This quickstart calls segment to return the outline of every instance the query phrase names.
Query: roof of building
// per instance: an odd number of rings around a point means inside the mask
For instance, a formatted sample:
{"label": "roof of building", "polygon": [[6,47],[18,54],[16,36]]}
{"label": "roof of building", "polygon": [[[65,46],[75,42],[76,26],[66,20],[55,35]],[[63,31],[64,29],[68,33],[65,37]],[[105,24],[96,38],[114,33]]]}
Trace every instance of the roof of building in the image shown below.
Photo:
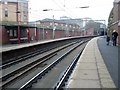
{"label": "roof of building", "polygon": [[82,19],[66,19],[56,20],[54,19],[55,20],[51,19],[46,18],[48,19],[39,20],[37,21],[44,22],[53,22],[53,20],[56,24],[57,23],[69,24],[73,24],[81,26],[82,22],[83,23]]}

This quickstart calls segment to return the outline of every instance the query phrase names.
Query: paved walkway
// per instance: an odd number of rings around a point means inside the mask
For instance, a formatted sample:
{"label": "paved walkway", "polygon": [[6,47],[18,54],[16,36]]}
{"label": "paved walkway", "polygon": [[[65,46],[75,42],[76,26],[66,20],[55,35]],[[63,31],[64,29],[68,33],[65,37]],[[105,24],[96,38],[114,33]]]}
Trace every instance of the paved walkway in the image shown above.
{"label": "paved walkway", "polygon": [[[98,41],[98,46],[102,56],[107,67],[109,72],[110,72],[110,74],[117,88],[118,86],[118,70],[120,70],[118,66],[118,53],[120,53],[120,51],[118,51],[120,48],[120,46],[118,49],[118,46],[113,46],[111,41],[109,46],[106,45],[106,39],[104,38],[99,38]],[[120,85],[120,82],[119,80],[119,84]],[[119,85],[119,88],[120,88],[120,86]]]}
{"label": "paved walkway", "polygon": [[22,48],[36,45],[46,43],[47,43],[57,40],[55,39],[53,40],[45,40],[41,41],[43,40],[36,42],[25,43],[15,44],[9,44],[1,46],[0,47],[0,52],[3,52],[13,50]]}
{"label": "paved walkway", "polygon": [[[73,38],[74,38],[76,37],[67,37],[63,38],[53,39],[46,40],[34,41],[29,42],[31,43],[27,43],[13,44],[9,44],[1,46],[0,44],[0,53],[3,52],[13,50],[22,48],[31,46],[36,45],[47,43],[57,41],[68,39]],[[77,37],[75,38],[80,38],[80,36],[75,36]]]}
{"label": "paved walkway", "polygon": [[89,41],[84,50],[81,57],[80,58],[80,59],[77,64],[69,80],[69,82],[67,86],[67,88],[116,88],[116,87],[109,73],[102,57],[100,52],[98,48],[97,39],[98,41],[99,37],[95,38],[94,38],[90,41]]}

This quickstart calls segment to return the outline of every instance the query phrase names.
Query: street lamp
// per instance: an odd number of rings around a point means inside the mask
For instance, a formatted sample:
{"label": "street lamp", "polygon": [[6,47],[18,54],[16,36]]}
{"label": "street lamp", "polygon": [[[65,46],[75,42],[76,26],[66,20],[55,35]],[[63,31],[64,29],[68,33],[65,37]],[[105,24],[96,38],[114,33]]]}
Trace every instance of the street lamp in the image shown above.
{"label": "street lamp", "polygon": [[[17,20],[18,24],[18,44],[20,44],[20,24],[19,20]],[[17,17],[18,19],[18,14],[22,12],[18,11],[15,13],[17,13]]]}
{"label": "street lamp", "polygon": [[83,6],[81,7],[75,7],[78,8],[89,8],[89,6]]}
{"label": "street lamp", "polygon": [[53,14],[53,40],[55,37],[55,31],[56,27],[54,27],[55,26],[54,23],[54,16]]}
{"label": "street lamp", "polygon": [[[52,35],[54,40],[55,37],[55,28],[57,27],[54,27],[54,14],[53,16],[53,35]],[[62,10],[50,9],[44,9],[41,11],[66,11],[64,10],[60,9]],[[82,8],[80,9],[89,8],[89,6],[88,6],[84,6],[80,7],[75,7],[78,8]],[[65,33],[69,34],[68,29],[66,30],[67,32]]]}
{"label": "street lamp", "polygon": [[[83,28],[86,23],[87,19],[91,19],[89,18],[82,18],[83,23],[82,21],[83,25],[84,24],[83,26]],[[88,6],[83,6],[79,7],[75,7],[81,9],[86,9],[90,7]],[[85,33],[85,29],[82,29],[82,32],[80,30],[80,36],[81,34],[84,30]],[[84,19],[86,20],[83,20]],[[86,22],[84,22],[84,21],[85,21]]]}
{"label": "street lamp", "polygon": [[[54,24],[54,14],[53,17],[53,30],[52,37],[54,40],[55,36],[55,30],[56,28]],[[43,9],[43,11],[56,11],[58,10],[48,9]]]}
{"label": "street lamp", "polygon": [[44,9],[41,11],[63,11],[65,10],[59,9]]}
{"label": "street lamp", "polygon": [[44,9],[41,11],[50,11],[54,9],[52,9]]}

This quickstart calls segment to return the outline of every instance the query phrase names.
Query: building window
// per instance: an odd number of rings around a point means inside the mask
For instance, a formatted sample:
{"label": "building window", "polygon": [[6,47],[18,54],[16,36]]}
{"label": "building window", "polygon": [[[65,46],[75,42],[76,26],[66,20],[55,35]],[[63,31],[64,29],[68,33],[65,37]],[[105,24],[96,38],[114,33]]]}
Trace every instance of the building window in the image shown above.
{"label": "building window", "polygon": [[12,37],[17,37],[17,33],[18,35],[17,30],[10,30],[9,36]]}
{"label": "building window", "polygon": [[13,30],[10,30],[10,34],[9,34],[12,38],[13,34]]}
{"label": "building window", "polygon": [[17,30],[14,30],[14,37],[17,37]]}
{"label": "building window", "polygon": [[5,8],[5,17],[8,17],[8,8]]}
{"label": "building window", "polygon": [[27,31],[23,29],[21,29],[21,37],[26,37],[27,35]]}
{"label": "building window", "polygon": [[24,21],[27,21],[27,17],[28,16],[24,15]]}

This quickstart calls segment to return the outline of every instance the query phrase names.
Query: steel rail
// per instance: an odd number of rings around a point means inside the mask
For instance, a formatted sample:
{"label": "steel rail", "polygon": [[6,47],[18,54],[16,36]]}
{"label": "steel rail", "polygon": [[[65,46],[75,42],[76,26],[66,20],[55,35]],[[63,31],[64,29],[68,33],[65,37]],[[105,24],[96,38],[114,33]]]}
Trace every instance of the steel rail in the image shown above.
{"label": "steel rail", "polygon": [[84,42],[81,42],[80,44],[72,48],[61,56],[48,66],[39,73],[36,75],[22,86],[18,89],[20,90],[24,90],[32,86],[33,83],[37,82],[38,79],[42,78],[42,76],[43,76],[50,70],[58,63],[66,56],[70,53],[80,45]]}
{"label": "steel rail", "polygon": [[[14,74],[16,74],[17,71],[18,73],[21,71],[21,73],[20,74],[18,74],[9,80],[5,82],[3,82],[2,87],[4,87],[11,82],[16,79],[19,78],[22,75],[31,70],[30,70],[35,67],[35,65],[32,64],[36,64],[36,67],[38,64],[45,62],[47,60],[55,55],[56,55],[57,52],[67,47],[70,46],[78,42],[73,42],[73,43],[64,46],[64,47],[58,49],[57,50],[51,53],[48,54],[47,56],[45,56],[35,61],[35,62],[33,62],[16,70],[16,71],[14,71],[6,75],[1,78],[2,79],[2,81],[4,81],[9,78],[10,76],[13,76]],[[30,67],[30,68],[26,69],[27,67]],[[30,65],[34,65],[30,67]],[[24,69],[25,71],[23,71]],[[44,60],[44,59],[46,59]],[[41,62],[40,62],[41,61]],[[25,69],[26,69],[26,70]],[[21,70],[22,70],[22,71]]]}
{"label": "steel rail", "polygon": [[74,57],[73,61],[70,66],[68,66],[64,73],[61,75],[61,77],[57,83],[53,86],[54,90],[59,90],[63,88],[64,85],[65,87],[65,83],[68,78],[72,72],[72,71],[74,68],[77,62],[78,61],[83,50],[79,51],[79,53]]}
{"label": "steel rail", "polygon": [[[4,87],[13,81],[26,73],[30,71],[34,68],[41,64],[42,63],[43,63],[51,58],[57,54],[58,53],[53,53],[50,55],[46,57],[48,58],[45,58],[39,62],[32,66],[26,69],[13,77],[6,81],[2,83],[2,86],[0,86],[1,87]],[[13,71],[12,73],[14,73]],[[19,71],[19,70],[18,69],[18,71]],[[10,75],[11,75],[11,74],[10,73]]]}
{"label": "steel rail", "polygon": [[7,75],[4,76],[3,74],[3,77],[0,77],[0,80],[4,81],[8,78],[7,77],[12,75],[12,77],[14,73],[15,75],[16,71],[24,70],[25,68],[26,67],[34,64],[47,57],[50,55],[51,55],[58,52],[59,51],[63,49],[76,43],[78,42],[74,42],[69,44],[67,45],[66,45],[63,47],[51,53],[50,53],[47,55],[41,58],[40,58],[34,62],[32,62],[29,64],[20,68],[19,69],[12,72]]}
{"label": "steel rail", "polygon": [[42,53],[47,51],[52,49],[41,50],[43,51],[40,50],[42,49],[36,51],[26,54],[22,55],[17,57],[17,59],[10,59],[11,62],[10,62],[0,65],[0,68],[4,69],[14,64],[16,64],[20,62],[25,61],[27,59]]}
{"label": "steel rail", "polygon": [[[41,51],[41,49],[30,53],[19,56],[17,59],[12,59],[12,61],[4,64],[0,65],[0,68],[4,69],[14,64],[16,64],[20,62],[25,61],[27,59],[37,55],[45,52],[51,50],[51,49],[47,48],[49,49],[45,49]],[[74,41],[73,43],[75,43]],[[51,48],[53,49],[55,48]],[[72,46],[72,43],[71,44]]]}

